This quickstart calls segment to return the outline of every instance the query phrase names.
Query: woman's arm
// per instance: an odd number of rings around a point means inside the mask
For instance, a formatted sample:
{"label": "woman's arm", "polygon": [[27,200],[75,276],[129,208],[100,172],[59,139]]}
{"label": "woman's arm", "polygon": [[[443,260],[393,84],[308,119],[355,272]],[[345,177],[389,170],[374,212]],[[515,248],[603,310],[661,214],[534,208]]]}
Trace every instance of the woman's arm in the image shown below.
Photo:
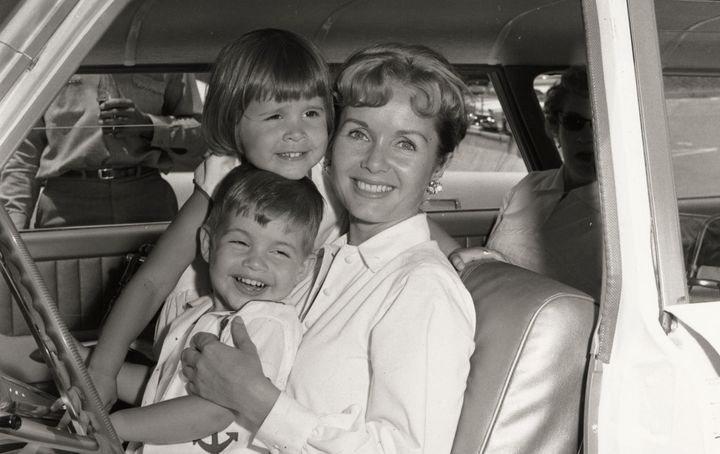
{"label": "woman's arm", "polygon": [[451,271],[423,265],[409,276],[401,291],[386,314],[373,330],[370,342],[370,359],[372,370],[365,429],[373,440],[393,440],[400,452],[413,446],[420,446],[423,453],[450,453],[462,405],[470,364],[469,360],[474,350],[475,315],[471,297],[456,275]]}
{"label": "woman's arm", "polygon": [[104,401],[111,404],[117,396],[116,377],[124,361],[129,345],[140,333],[160,307],[177,282],[181,274],[194,259],[197,249],[197,232],[206,217],[210,201],[202,191],[195,189],[174,220],[160,238],[147,260],[133,277],[116,302],[102,330],[98,343],[93,352],[88,368]]}
{"label": "woman's arm", "polygon": [[[469,366],[469,359],[474,347],[474,313],[471,299],[455,274],[446,267],[431,266],[414,272],[395,297],[391,308],[373,329],[369,345],[372,378],[368,400],[354,403],[337,414],[321,414],[315,409],[305,407],[287,395],[275,389],[251,367],[251,348],[242,355],[206,336],[193,338],[193,347],[183,353],[184,373],[190,379],[188,390],[229,407],[252,423],[251,429],[259,427],[256,438],[268,445],[283,446],[281,453],[313,453],[360,452],[374,453],[415,451],[436,454],[449,453],[460,412]],[[233,325],[233,335],[239,345],[246,342],[244,330]],[[234,374],[243,374],[241,379],[233,380]]]}
{"label": "woman's arm", "polygon": [[111,415],[111,420],[120,438],[127,441],[136,441],[156,444],[179,443],[188,442],[206,437],[224,429],[234,421],[234,416],[230,410],[196,396],[185,396],[142,407],[121,410]]}

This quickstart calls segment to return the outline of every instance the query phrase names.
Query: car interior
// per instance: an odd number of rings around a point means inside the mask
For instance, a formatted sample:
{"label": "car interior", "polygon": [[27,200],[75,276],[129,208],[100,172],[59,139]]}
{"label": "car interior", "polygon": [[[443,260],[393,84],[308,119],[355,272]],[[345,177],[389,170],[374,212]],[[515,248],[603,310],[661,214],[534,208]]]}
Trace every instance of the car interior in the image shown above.
{"label": "car interior", "polygon": [[[97,42],[86,43],[87,52],[80,66],[69,71],[78,74],[193,73],[202,94],[211,65],[221,46],[247,31],[265,27],[288,29],[314,40],[334,69],[355,49],[375,42],[394,41],[425,44],[443,53],[466,79],[474,96],[472,124],[443,180],[444,191],[427,199],[422,209],[463,246],[484,246],[506,193],[529,172],[559,167],[563,161],[557,147],[546,131],[542,107],[544,94],[567,66],[587,64],[588,49],[599,44],[587,41],[581,0],[456,0],[440,2],[429,0],[318,0],[308,3],[274,0],[231,1],[227,0],[133,0],[113,19]],[[583,444],[586,383],[591,341],[602,302],[557,281],[508,263],[472,263],[461,275],[476,304],[476,346],[453,453],[526,452],[577,452]],[[168,223],[147,223],[22,229],[18,234],[47,289],[0,282],[0,368],[10,388],[28,384],[45,405],[54,396],[58,374],[42,360],[59,356],[54,352],[38,356],[38,342],[61,345],[65,334],[92,344],[115,295]],[[720,201],[718,132],[710,123],[720,122],[720,58],[707,42],[720,26],[720,2],[683,0],[655,0],[655,10],[662,60],[670,140],[690,297],[697,302],[720,296]],[[8,274],[18,279],[34,270],[24,266],[25,259],[11,254],[16,242],[11,232],[3,232],[1,251]],[[181,205],[192,190],[192,168],[178,168],[166,174]],[[15,303],[24,298],[32,315],[38,300],[47,300],[62,321],[57,327],[43,317],[41,323]],[[97,449],[85,436],[52,441],[68,449]],[[153,327],[139,342],[132,358],[148,362]],[[28,7],[22,0],[1,0],[0,18],[13,18],[13,12]],[[19,438],[0,427],[0,453],[18,449]],[[53,330],[52,340],[39,339],[32,326]],[[68,375],[82,374],[82,370],[54,364]]]}

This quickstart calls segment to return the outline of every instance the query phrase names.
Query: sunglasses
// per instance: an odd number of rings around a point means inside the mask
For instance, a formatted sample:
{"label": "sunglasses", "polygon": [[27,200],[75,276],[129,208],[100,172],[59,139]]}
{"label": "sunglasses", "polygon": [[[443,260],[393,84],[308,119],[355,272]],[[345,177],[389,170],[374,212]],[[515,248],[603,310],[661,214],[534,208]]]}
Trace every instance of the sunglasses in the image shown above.
{"label": "sunglasses", "polygon": [[572,112],[568,112],[559,114],[559,122],[563,127],[569,131],[579,131],[583,129],[587,123],[588,124],[592,125],[592,120],[584,117],[576,113]]}

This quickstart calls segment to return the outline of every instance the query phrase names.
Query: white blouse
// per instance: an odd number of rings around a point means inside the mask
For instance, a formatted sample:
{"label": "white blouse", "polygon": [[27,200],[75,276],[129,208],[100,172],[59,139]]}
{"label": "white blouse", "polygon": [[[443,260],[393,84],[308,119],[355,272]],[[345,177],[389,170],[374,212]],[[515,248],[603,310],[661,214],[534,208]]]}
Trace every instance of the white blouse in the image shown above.
{"label": "white blouse", "polygon": [[325,248],[318,277],[294,297],[305,331],[285,392],[281,394],[256,436],[274,452],[291,453],[416,453],[441,454],[450,452],[460,412],[469,369],[469,359],[474,349],[475,314],[471,297],[454,270],[435,242],[431,241],[426,215],[419,214],[380,233],[358,246],[347,245],[345,235]]}

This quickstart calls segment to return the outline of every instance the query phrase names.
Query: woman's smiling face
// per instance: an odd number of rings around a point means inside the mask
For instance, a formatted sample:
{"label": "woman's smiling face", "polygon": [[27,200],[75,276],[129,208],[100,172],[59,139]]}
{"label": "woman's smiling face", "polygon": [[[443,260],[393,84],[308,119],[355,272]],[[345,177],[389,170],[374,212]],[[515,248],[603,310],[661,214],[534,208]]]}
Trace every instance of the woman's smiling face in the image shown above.
{"label": "woman's smiling face", "polygon": [[417,116],[411,106],[412,91],[394,85],[393,95],[388,103],[380,107],[344,107],[332,147],[332,164],[331,169],[334,183],[341,199],[351,216],[350,244],[359,244],[380,232],[418,213],[431,177],[438,177],[444,167],[439,158],[439,141],[434,119]]}

